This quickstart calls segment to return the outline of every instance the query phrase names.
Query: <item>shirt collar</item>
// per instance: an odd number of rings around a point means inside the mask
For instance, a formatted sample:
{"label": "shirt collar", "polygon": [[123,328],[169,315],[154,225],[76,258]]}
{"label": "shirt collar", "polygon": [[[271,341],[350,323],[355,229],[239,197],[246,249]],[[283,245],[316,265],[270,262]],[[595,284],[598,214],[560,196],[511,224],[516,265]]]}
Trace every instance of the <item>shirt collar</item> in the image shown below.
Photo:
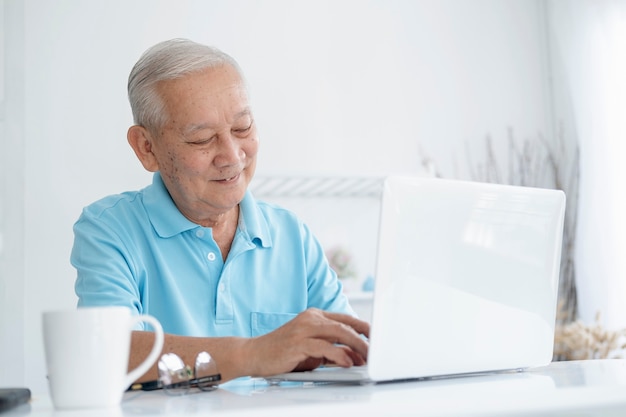
{"label": "shirt collar", "polygon": [[[144,204],[149,218],[157,234],[164,239],[201,226],[189,220],[179,211],[166,188],[159,172],[153,174],[153,183],[144,189]],[[247,191],[240,205],[239,229],[246,234],[251,242],[256,242],[265,248],[272,245],[271,233],[267,220],[250,191]]]}
{"label": "shirt collar", "polygon": [[257,241],[255,242],[263,247],[268,247],[272,246],[272,242],[269,224],[261,209],[254,198],[251,192],[248,190],[240,204],[240,212],[239,227],[241,231],[247,234],[251,242]]}
{"label": "shirt collar", "polygon": [[166,188],[159,172],[156,172],[153,176],[153,183],[144,189],[144,203],[149,219],[158,235],[163,238],[168,238],[188,230],[198,227],[199,226],[189,220],[179,211]]}

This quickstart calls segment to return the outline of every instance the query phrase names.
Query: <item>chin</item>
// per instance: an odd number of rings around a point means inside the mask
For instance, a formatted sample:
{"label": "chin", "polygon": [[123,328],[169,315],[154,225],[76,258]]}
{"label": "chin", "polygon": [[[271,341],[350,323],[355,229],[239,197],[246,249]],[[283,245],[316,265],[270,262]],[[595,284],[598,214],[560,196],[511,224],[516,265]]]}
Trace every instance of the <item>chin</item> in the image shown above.
{"label": "chin", "polygon": [[239,204],[243,199],[245,195],[247,187],[243,186],[226,193],[222,195],[225,206],[233,207]]}

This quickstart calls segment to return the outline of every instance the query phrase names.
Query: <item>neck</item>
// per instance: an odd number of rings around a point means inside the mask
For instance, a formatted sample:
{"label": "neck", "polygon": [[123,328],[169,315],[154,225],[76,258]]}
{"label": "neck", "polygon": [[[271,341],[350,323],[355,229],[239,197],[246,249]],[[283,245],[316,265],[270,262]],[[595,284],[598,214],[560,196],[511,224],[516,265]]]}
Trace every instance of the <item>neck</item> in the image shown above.
{"label": "neck", "polygon": [[200,223],[203,226],[212,228],[213,239],[215,240],[221,251],[223,260],[225,261],[230,250],[237,228],[239,216],[239,206],[237,206],[228,212],[216,219],[207,221]]}

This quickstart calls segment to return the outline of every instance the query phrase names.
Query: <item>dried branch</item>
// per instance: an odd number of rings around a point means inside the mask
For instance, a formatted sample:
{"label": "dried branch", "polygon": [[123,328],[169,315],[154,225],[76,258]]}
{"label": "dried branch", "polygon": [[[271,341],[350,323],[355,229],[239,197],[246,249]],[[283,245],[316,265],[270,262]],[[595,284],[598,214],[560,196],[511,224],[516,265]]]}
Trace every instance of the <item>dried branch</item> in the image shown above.
{"label": "dried branch", "polygon": [[[526,139],[520,142],[516,139],[512,129],[508,130],[508,151],[507,178],[502,178],[500,165],[495,153],[491,136],[486,135],[484,161],[476,163],[472,160],[469,147],[466,143],[466,155],[471,179],[477,181],[556,189],[563,190],[567,197],[567,205],[564,222],[562,256],[561,260],[554,356],[555,360],[587,359],[617,357],[626,349],[626,330],[614,332],[603,329],[599,322],[599,314],[595,325],[587,326],[578,319],[578,311],[575,262],[574,257],[577,223],[580,173],[579,168],[580,152],[578,144],[574,141],[566,142],[561,126],[554,144],[540,134],[534,139]],[[434,171],[432,158],[427,158],[430,171]]]}
{"label": "dried branch", "polygon": [[561,129],[556,144],[552,144],[540,133],[536,139],[525,139],[521,143],[516,139],[512,129],[508,129],[508,178],[502,181],[500,173],[501,170],[493,148],[493,142],[489,134],[485,140],[485,163],[476,165],[471,164],[470,152],[466,152],[470,163],[470,173],[473,180],[485,182],[506,183],[513,185],[528,186],[563,190],[567,197],[567,207],[565,215],[559,289],[559,323],[566,324],[574,321],[577,317],[577,303],[574,254],[576,233],[578,197],[579,171],[579,148],[577,144],[568,148]]}
{"label": "dried branch", "polygon": [[555,360],[572,360],[595,359],[621,358],[626,348],[626,330],[612,331],[603,328],[600,324],[600,314],[596,314],[596,323],[593,325],[586,325],[579,320],[563,325],[556,327],[555,335],[554,356]]}

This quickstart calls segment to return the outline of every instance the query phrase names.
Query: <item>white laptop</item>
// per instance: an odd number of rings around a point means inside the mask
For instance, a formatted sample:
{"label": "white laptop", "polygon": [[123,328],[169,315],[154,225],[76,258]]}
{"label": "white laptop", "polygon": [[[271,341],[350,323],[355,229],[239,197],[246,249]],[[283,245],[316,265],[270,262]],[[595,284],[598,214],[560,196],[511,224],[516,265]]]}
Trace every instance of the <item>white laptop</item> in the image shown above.
{"label": "white laptop", "polygon": [[294,372],[270,377],[268,381],[315,381],[382,382],[523,369],[546,365],[552,360],[565,204],[565,193],[555,190],[442,179],[392,176],[386,179],[383,190],[369,351],[366,366],[349,368],[327,367],[308,372]]}

